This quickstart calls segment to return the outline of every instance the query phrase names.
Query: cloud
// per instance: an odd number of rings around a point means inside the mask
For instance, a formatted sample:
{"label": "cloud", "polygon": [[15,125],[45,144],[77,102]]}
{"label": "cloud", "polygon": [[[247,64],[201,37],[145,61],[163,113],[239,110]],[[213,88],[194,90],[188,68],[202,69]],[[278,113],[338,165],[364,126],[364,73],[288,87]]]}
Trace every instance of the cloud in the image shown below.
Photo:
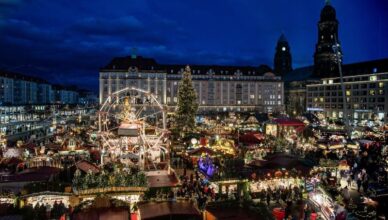
{"label": "cloud", "polygon": [[50,29],[36,26],[27,21],[18,19],[9,19],[5,20],[0,23],[0,28],[1,26],[0,32],[3,32],[6,36],[10,37],[24,40],[31,41],[35,43],[43,42],[47,43],[49,42],[58,41],[58,36],[56,32]]}
{"label": "cloud", "polygon": [[143,29],[143,25],[138,19],[133,16],[126,16],[124,17],[114,18],[112,19],[91,17],[85,18],[75,23],[72,28],[76,31],[80,32],[87,35],[114,35],[125,34],[130,33],[134,31],[139,31]]}

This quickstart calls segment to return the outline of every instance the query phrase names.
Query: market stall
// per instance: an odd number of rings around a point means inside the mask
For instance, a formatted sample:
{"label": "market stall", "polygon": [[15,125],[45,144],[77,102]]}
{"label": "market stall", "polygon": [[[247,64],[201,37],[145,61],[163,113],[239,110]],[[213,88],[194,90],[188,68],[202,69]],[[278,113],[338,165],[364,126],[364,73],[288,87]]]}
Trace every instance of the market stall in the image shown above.
{"label": "market stall", "polygon": [[334,210],[334,203],[333,201],[330,197],[322,188],[318,187],[314,191],[309,193],[309,200],[314,206],[317,209],[322,213],[322,217],[327,220],[329,220],[334,219],[335,215]]}
{"label": "market stall", "polygon": [[298,187],[298,188],[304,185],[304,181],[302,178],[294,177],[289,177],[286,176],[281,178],[272,177],[274,178],[269,177],[265,179],[258,181],[254,181],[250,182],[250,191],[254,193],[269,189],[274,190],[278,188],[291,188]]}

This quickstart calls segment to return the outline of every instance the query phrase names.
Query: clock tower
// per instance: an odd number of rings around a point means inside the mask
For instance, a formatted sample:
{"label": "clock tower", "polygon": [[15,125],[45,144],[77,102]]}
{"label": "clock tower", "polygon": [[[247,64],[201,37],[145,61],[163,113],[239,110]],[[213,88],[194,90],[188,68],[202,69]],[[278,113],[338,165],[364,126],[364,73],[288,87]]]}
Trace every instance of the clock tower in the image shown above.
{"label": "clock tower", "polygon": [[278,40],[274,59],[274,72],[279,75],[282,76],[291,71],[292,71],[292,61],[291,57],[290,48],[286,38],[285,37],[283,33]]}
{"label": "clock tower", "polygon": [[[314,75],[319,78],[326,77],[339,76],[338,62],[341,62],[341,59],[337,57],[336,50],[332,47],[337,45],[338,43],[337,48],[339,48],[338,31],[338,22],[336,18],[336,12],[334,8],[330,4],[328,0],[326,3],[320,14],[320,20],[318,23],[318,41],[316,45],[314,56]],[[339,49],[339,56],[342,56],[342,51]]]}

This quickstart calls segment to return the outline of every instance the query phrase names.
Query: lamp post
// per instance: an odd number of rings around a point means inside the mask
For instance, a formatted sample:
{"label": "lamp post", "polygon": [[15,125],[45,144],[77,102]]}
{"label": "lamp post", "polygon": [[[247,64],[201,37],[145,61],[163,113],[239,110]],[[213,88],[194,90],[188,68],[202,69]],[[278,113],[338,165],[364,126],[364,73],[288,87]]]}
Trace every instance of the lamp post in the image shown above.
{"label": "lamp post", "polygon": [[3,132],[0,131],[0,149],[1,147],[4,151],[7,145],[7,140]]}
{"label": "lamp post", "polygon": [[335,53],[335,57],[337,58],[338,68],[340,76],[340,80],[342,93],[343,105],[343,117],[345,124],[345,129],[349,139],[351,139],[351,130],[348,117],[347,107],[347,103],[345,91],[345,87],[343,77],[341,62],[342,60],[342,55],[340,49],[340,45],[337,41],[337,37],[338,36],[334,35],[335,44],[332,46],[333,50]]}

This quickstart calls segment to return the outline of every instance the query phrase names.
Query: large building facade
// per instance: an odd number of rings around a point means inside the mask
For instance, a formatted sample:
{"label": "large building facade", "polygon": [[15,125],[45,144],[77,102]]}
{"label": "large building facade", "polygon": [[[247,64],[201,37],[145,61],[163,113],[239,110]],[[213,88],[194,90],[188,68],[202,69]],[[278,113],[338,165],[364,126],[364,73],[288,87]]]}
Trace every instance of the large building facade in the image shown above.
{"label": "large building facade", "polygon": [[[214,66],[191,65],[191,69],[193,84],[196,90],[198,103],[200,112],[222,112],[237,111],[280,112],[284,110],[284,96],[283,83],[281,78],[269,72],[263,74],[261,69],[257,67]],[[177,104],[178,85],[179,85],[185,65],[163,65],[159,64],[153,59],[132,56],[130,57],[115,58],[106,66],[100,69],[100,103],[103,103],[108,96],[116,91],[128,87],[135,87],[149,91],[156,95],[159,102],[173,110]]]}
{"label": "large building facade", "polygon": [[341,85],[339,77],[321,79],[320,83],[307,85],[307,110],[311,112],[320,112],[324,113],[326,117],[336,119],[344,117],[344,107],[352,124],[357,124],[364,121],[379,121],[387,123],[388,121],[388,72],[383,73],[375,73],[343,77],[344,81],[346,101],[343,97]]}
{"label": "large building facade", "polygon": [[61,86],[54,86],[48,82],[40,78],[23,75],[23,74],[0,70],[0,106],[5,105],[20,105],[43,104],[78,104],[78,92],[76,88],[69,88]]}

